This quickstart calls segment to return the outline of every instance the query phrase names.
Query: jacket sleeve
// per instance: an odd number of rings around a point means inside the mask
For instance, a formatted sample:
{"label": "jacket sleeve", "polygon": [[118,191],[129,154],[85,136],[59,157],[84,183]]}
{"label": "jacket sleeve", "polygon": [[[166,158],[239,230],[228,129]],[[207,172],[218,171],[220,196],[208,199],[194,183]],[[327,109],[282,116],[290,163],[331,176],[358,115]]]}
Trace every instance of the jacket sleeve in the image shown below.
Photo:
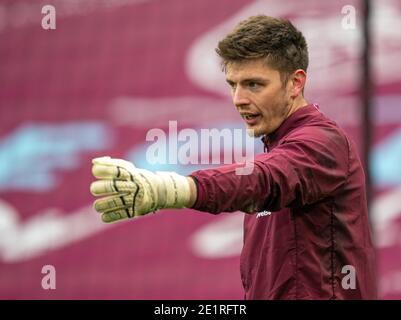
{"label": "jacket sleeve", "polygon": [[248,175],[237,175],[236,170],[241,164],[227,165],[217,168],[193,172],[190,176],[194,179],[198,190],[198,197],[193,209],[210,212],[216,214],[222,212],[242,211],[250,213],[265,210],[276,211],[286,207],[295,207],[309,205],[327,197],[334,196],[345,183],[348,175],[348,166],[349,144],[345,137],[336,130],[329,128],[316,128],[312,127],[289,135],[277,146],[270,152],[255,156],[253,171]]}

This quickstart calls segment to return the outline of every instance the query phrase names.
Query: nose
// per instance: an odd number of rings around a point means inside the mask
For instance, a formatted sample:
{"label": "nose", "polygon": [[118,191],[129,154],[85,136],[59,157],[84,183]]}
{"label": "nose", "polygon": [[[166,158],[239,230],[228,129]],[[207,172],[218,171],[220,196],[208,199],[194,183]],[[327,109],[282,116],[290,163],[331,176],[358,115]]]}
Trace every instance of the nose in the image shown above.
{"label": "nose", "polygon": [[232,97],[234,105],[237,107],[248,105],[250,102],[245,91],[241,86],[237,86],[235,89],[233,89]]}

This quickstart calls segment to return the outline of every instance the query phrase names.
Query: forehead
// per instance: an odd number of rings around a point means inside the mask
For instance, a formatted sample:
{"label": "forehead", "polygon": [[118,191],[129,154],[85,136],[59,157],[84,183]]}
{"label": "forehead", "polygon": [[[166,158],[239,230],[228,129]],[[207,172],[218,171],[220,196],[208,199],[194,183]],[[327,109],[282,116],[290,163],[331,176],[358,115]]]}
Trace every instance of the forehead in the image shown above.
{"label": "forehead", "polygon": [[228,62],[226,69],[226,78],[231,81],[238,82],[244,80],[244,79],[261,78],[268,80],[274,80],[275,78],[279,79],[280,75],[279,71],[268,66],[264,59],[256,59],[254,60],[248,60],[237,62]]}

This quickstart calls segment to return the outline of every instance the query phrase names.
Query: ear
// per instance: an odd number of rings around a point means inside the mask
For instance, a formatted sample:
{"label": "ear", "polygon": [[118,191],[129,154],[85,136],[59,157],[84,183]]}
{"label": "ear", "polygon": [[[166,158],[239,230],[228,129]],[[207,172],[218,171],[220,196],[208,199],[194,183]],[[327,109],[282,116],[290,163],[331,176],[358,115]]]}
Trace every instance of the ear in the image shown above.
{"label": "ear", "polygon": [[297,96],[302,95],[304,86],[305,86],[306,80],[306,73],[305,71],[301,69],[297,69],[293,74],[291,78],[291,82],[292,86],[291,91],[291,97],[294,98],[299,97]]}

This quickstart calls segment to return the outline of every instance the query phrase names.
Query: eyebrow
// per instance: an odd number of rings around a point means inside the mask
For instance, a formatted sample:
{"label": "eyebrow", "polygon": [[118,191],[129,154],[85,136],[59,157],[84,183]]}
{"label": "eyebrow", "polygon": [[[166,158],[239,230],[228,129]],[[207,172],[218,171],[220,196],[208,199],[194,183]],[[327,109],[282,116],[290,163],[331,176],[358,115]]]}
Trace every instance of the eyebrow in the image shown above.
{"label": "eyebrow", "polygon": [[[240,81],[240,83],[244,83],[255,82],[264,83],[268,83],[271,81],[269,80],[264,78],[258,77],[255,77],[251,78],[247,78]],[[226,82],[231,85],[235,83],[236,82],[232,80],[228,78],[227,77]]]}

